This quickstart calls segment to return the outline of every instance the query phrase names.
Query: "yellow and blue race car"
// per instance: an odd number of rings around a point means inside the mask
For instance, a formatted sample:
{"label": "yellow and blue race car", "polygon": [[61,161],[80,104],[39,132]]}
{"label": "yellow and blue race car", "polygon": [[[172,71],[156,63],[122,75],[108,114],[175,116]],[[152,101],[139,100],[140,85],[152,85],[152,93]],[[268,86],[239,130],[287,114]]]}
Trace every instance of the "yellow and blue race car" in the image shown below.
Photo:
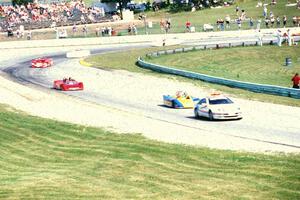
{"label": "yellow and blue race car", "polygon": [[199,98],[196,98],[189,95],[185,92],[181,91],[177,91],[175,96],[167,95],[163,95],[163,99],[164,105],[169,107],[176,108],[194,108],[195,104],[199,101]]}

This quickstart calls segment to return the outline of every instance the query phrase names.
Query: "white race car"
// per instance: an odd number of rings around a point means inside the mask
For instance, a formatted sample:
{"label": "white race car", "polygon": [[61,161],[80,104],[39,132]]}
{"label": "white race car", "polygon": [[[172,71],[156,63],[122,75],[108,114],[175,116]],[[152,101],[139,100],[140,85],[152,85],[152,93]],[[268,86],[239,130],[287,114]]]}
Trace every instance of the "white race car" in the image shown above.
{"label": "white race car", "polygon": [[206,117],[210,120],[221,119],[242,119],[242,113],[239,106],[236,105],[232,100],[225,96],[218,94],[213,94],[209,96],[200,100],[197,104],[194,109],[194,113],[196,118],[202,117]]}

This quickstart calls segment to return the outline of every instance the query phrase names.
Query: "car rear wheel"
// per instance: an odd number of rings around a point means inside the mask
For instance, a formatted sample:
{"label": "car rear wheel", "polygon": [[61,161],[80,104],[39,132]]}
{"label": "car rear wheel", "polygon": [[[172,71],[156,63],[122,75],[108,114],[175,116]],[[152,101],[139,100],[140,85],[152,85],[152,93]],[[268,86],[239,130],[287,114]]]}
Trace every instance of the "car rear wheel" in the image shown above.
{"label": "car rear wheel", "polygon": [[68,89],[62,84],[60,87],[62,91],[66,91]]}
{"label": "car rear wheel", "polygon": [[211,110],[210,109],[208,114],[209,116],[209,120],[212,120],[210,121],[214,120],[213,114]]}
{"label": "car rear wheel", "polygon": [[175,101],[172,101],[171,105],[173,109],[174,107],[175,109]]}

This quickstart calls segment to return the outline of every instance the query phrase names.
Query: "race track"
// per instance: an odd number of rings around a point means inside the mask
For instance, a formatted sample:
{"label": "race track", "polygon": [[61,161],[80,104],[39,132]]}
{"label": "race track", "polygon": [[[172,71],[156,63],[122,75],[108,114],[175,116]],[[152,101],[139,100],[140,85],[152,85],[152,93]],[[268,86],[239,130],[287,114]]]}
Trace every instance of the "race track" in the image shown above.
{"label": "race track", "polygon": [[[29,83],[41,86],[43,91],[52,90],[52,86],[53,80],[60,79],[71,76],[79,81],[83,81],[85,85],[85,91],[57,92],[84,100],[116,109],[116,113],[121,112],[128,112],[141,118],[145,118],[164,123],[173,128],[180,130],[180,133],[174,133],[172,138],[169,140],[163,137],[162,141],[177,142],[186,144],[201,145],[218,148],[218,144],[227,143],[225,149],[245,150],[256,151],[273,151],[296,152],[300,152],[300,108],[278,105],[264,103],[239,99],[235,99],[242,109],[244,118],[242,120],[224,121],[209,121],[202,119],[198,120],[194,118],[192,109],[188,109],[180,110],[167,108],[162,105],[162,94],[173,94],[178,90],[187,90],[191,95],[199,97],[205,96],[207,92],[201,88],[198,88],[191,84],[180,82],[164,78],[160,78],[120,71],[112,71],[85,67],[80,65],[78,59],[67,59],[64,53],[58,53],[52,56],[55,63],[53,67],[42,69],[34,69],[30,68],[30,59],[20,62],[16,61],[11,65],[1,69],[22,84]],[[103,53],[109,51],[128,49],[126,46],[121,48],[99,48],[92,53]],[[165,130],[158,134],[172,137],[172,132],[166,132]],[[154,139],[159,139],[159,136],[153,136]],[[155,124],[148,124],[149,127]],[[137,45],[137,47],[146,45]]]}

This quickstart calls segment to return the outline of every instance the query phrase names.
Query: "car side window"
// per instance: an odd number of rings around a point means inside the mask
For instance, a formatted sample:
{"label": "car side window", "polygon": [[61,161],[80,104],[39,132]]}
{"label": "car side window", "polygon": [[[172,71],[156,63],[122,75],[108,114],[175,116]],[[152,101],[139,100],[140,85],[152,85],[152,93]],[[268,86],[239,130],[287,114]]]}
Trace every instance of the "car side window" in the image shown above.
{"label": "car side window", "polygon": [[204,98],[205,99],[201,99],[199,103],[200,104],[206,103],[206,99]]}

